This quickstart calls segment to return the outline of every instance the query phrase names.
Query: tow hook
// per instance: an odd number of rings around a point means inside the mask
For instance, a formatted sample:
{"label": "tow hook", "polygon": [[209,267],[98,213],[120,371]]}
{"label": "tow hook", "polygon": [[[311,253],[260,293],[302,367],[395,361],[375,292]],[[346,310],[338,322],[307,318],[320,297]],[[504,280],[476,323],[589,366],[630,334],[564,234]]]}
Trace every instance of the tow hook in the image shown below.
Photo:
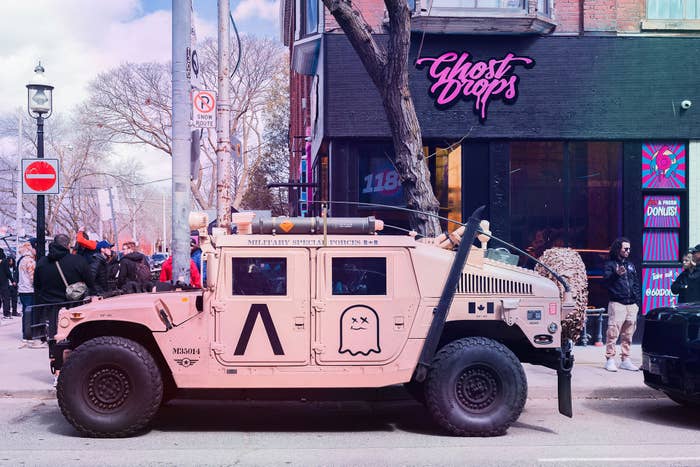
{"label": "tow hook", "polygon": [[573,342],[569,339],[562,345],[559,369],[557,369],[558,383],[558,399],[559,411],[561,414],[571,418],[573,414],[572,407],[571,374],[574,362],[574,357],[572,353],[573,347]]}

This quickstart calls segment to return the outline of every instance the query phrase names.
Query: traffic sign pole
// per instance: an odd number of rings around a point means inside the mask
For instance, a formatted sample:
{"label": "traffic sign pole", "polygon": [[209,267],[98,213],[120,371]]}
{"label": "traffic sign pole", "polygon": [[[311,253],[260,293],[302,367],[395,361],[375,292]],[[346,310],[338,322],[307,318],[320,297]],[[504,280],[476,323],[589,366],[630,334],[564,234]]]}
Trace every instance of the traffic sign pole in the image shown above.
{"label": "traffic sign pole", "polygon": [[[37,237],[36,255],[37,261],[45,255],[45,195],[37,195]],[[44,158],[44,137],[43,118],[41,114],[37,118],[37,156],[40,160]]]}

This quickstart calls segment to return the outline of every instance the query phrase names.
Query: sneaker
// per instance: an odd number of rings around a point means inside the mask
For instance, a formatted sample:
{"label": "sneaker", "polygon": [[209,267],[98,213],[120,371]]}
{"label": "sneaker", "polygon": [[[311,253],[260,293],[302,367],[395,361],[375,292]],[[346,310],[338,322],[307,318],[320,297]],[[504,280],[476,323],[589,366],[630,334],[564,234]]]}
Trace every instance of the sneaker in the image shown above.
{"label": "sneaker", "polygon": [[614,358],[608,358],[604,367],[607,371],[613,372],[617,372],[618,370],[616,363]]}
{"label": "sneaker", "polygon": [[619,368],[622,369],[630,371],[639,371],[639,368],[633,364],[630,360],[631,359],[625,359],[623,360],[622,360],[620,365]]}
{"label": "sneaker", "polygon": [[47,343],[39,340],[35,340],[31,342],[30,348],[38,349],[45,348],[49,347],[48,346]]}
{"label": "sneaker", "polygon": [[19,349],[28,347],[30,341],[26,340],[27,339],[22,339],[19,346],[18,347]]}
{"label": "sneaker", "polygon": [[21,313],[17,312],[13,312],[11,316],[15,317],[19,317],[22,316]]}

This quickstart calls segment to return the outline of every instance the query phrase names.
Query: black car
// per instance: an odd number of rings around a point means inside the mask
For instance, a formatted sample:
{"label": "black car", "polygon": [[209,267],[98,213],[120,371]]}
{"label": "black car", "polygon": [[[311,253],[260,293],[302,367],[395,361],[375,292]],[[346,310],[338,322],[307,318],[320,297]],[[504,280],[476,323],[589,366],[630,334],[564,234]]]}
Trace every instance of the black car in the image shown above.
{"label": "black car", "polygon": [[645,324],[642,344],[643,356],[642,366],[645,384],[666,393],[673,401],[689,407],[700,408],[700,302],[679,305],[675,307],[665,307],[652,310],[645,317]]}

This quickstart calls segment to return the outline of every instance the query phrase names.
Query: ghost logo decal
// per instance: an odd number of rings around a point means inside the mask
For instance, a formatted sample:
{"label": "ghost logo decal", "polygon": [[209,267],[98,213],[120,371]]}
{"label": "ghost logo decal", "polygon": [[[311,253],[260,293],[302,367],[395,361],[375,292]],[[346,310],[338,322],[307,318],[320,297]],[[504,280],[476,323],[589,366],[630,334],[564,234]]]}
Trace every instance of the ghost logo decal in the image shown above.
{"label": "ghost logo decal", "polygon": [[380,353],[381,351],[379,343],[379,320],[378,315],[375,310],[365,305],[355,305],[344,310],[340,317],[340,340],[339,353],[348,353],[353,356],[360,354],[366,356],[373,352]]}

